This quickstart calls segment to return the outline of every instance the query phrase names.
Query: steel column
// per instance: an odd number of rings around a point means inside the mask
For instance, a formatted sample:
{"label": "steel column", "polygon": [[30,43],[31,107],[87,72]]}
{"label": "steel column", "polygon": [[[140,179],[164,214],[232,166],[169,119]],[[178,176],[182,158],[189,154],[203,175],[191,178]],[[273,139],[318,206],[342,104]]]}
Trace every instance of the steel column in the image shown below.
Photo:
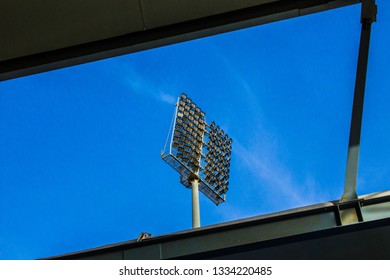
{"label": "steel column", "polygon": [[377,8],[374,0],[362,0],[362,12],[361,21],[362,25],[360,43],[357,69],[355,87],[354,97],[350,130],[349,142],[344,190],[341,200],[343,202],[357,199],[356,189],[358,169],[358,162],[363,111],[365,89],[368,58],[370,40],[371,28],[372,23],[376,21],[376,16]]}
{"label": "steel column", "polygon": [[197,179],[195,179],[191,181],[192,193],[192,226],[193,228],[197,228],[200,227],[200,215],[199,196],[199,180]]}

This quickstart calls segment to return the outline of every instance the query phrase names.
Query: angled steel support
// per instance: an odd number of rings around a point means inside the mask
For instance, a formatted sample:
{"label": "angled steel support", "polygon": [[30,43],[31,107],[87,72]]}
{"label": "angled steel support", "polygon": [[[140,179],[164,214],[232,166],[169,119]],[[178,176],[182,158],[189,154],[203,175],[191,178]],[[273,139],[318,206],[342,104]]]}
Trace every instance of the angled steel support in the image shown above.
{"label": "angled steel support", "polygon": [[372,23],[376,21],[377,7],[374,0],[362,0],[361,24],[362,24],[360,43],[358,61],[355,88],[350,129],[349,143],[344,190],[341,200],[343,202],[357,199],[356,186],[358,170],[358,159],[359,155],[363,108],[366,79],[371,28]]}

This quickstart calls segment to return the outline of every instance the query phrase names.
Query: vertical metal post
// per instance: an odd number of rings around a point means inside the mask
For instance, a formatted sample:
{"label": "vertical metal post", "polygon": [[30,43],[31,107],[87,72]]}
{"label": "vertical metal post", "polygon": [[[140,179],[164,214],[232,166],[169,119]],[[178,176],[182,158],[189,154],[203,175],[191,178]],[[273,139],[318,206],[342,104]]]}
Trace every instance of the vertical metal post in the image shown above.
{"label": "vertical metal post", "polygon": [[199,181],[198,179],[194,179],[191,181],[192,193],[192,226],[193,228],[197,228],[200,227],[200,216],[199,197]]}
{"label": "vertical metal post", "polygon": [[[199,178],[198,180],[199,173],[199,169],[201,165],[201,161],[202,157],[200,154],[198,161],[198,167],[196,171],[195,170],[195,174],[197,177],[192,179],[191,183],[192,191],[192,228],[196,228],[200,227],[200,215],[199,194]],[[205,132],[205,127],[204,129],[201,136],[202,140],[200,150],[202,151]]]}
{"label": "vertical metal post", "polygon": [[372,23],[376,21],[377,7],[374,0],[362,0],[362,6],[361,23],[362,25],[358,61],[354,96],[351,121],[347,162],[346,173],[344,187],[344,192],[340,201],[343,202],[357,199],[356,187],[358,168],[358,161],[360,145],[360,141],[362,121],[364,98],[369,49],[371,29]]}

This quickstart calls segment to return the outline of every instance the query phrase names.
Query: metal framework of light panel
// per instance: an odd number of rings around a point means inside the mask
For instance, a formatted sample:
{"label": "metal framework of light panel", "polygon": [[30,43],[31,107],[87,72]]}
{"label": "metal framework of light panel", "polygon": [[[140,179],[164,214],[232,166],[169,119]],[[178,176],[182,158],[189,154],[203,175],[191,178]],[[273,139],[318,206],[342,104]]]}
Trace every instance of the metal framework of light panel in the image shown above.
{"label": "metal framework of light panel", "polygon": [[213,122],[208,125],[205,120],[205,114],[186,94],[182,94],[177,101],[173,127],[170,133],[169,147],[165,147],[161,158],[174,168],[180,175],[180,180],[182,184],[188,188],[191,188],[191,182],[195,179],[199,179],[199,190],[217,205],[222,202],[226,201],[226,193],[228,190],[229,180],[230,162],[232,139],[221,129]]}

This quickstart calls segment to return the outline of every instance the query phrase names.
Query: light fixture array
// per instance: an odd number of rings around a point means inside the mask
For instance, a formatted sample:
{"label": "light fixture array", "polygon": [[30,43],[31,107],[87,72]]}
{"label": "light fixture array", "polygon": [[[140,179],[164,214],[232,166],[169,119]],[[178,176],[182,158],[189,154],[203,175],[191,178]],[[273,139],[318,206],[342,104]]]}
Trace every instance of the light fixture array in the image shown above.
{"label": "light fixture array", "polygon": [[176,105],[176,110],[172,134],[170,134],[170,145],[162,154],[162,158],[176,170],[181,174],[181,183],[191,189],[191,181],[195,179],[199,179],[199,190],[212,200],[216,204],[226,201],[226,193],[228,190],[232,139],[212,121],[209,126],[205,120],[205,113],[185,94],[181,94]]}

